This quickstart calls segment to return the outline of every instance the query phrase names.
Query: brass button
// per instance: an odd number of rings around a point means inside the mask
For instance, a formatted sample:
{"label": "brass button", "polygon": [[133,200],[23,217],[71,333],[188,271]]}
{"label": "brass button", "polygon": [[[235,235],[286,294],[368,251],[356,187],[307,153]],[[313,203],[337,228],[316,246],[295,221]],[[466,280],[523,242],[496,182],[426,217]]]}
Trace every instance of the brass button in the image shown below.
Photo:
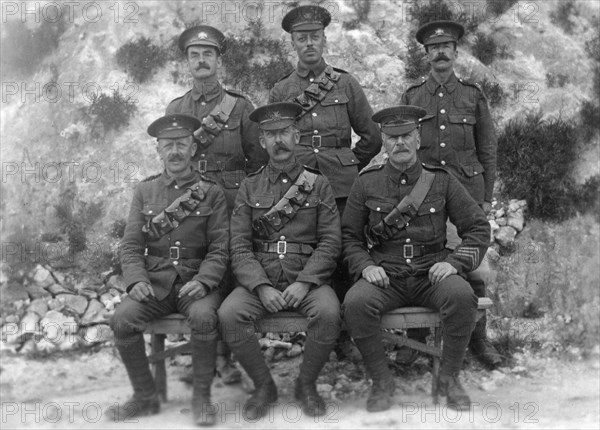
{"label": "brass button", "polygon": [[174,186],[175,189],[179,189],[179,186],[177,185]]}
{"label": "brass button", "polygon": [[314,130],[314,132],[313,132],[316,136],[318,134],[318,130]]}
{"label": "brass button", "polygon": [[382,209],[379,207],[377,207],[376,210],[379,211]]}
{"label": "brass button", "polygon": [[431,209],[430,207],[430,212],[433,213],[437,212],[436,211],[436,209],[432,207]]}
{"label": "brass button", "polygon": [[446,165],[446,163],[443,159],[441,162],[442,165]]}
{"label": "brass button", "polygon": [[279,240],[281,241],[285,241],[286,239],[287,238],[283,235],[281,236],[280,236]]}
{"label": "brass button", "polygon": [[438,95],[440,96],[438,97],[443,97],[444,94],[440,92]]}
{"label": "brass button", "polygon": [[154,212],[151,210],[149,210],[148,213],[151,214]]}
{"label": "brass button", "polygon": [[406,259],[406,262],[410,264],[412,260],[410,259]]}
{"label": "brass button", "polygon": [[404,179],[402,179],[401,182],[402,185],[405,185],[407,181]]}
{"label": "brass button", "polygon": [[314,78],[309,78],[309,81],[312,82],[314,81]]}
{"label": "brass button", "polygon": [[205,158],[206,156],[206,154],[200,154],[201,159],[202,158]]}
{"label": "brass button", "polygon": [[201,104],[203,106],[207,105],[206,104],[206,102],[202,101]]}
{"label": "brass button", "polygon": [[288,179],[287,178],[283,178],[282,181],[283,183],[287,183],[288,181]]}
{"label": "brass button", "polygon": [[313,112],[312,115],[314,117],[318,116],[317,115],[317,113]]}
{"label": "brass button", "polygon": [[256,203],[255,206],[258,207],[260,206],[260,203]]}
{"label": "brass button", "polygon": [[180,246],[181,244],[181,242],[179,241],[177,241],[173,244],[176,246]]}
{"label": "brass button", "polygon": [[309,206],[310,205],[307,201],[307,203],[305,203],[305,206]]}
{"label": "brass button", "polygon": [[442,142],[441,144],[440,142],[440,145],[443,149],[446,145],[446,144]]}
{"label": "brass button", "polygon": [[445,130],[446,126],[445,128],[445,125],[441,125],[440,128],[441,130]]}
{"label": "brass button", "polygon": [[466,122],[467,121],[466,118],[463,118],[463,122]]}
{"label": "brass button", "polygon": [[171,262],[173,263],[172,264],[176,266],[179,264],[179,261],[175,260]]}
{"label": "brass button", "polygon": [[283,254],[279,254],[279,259],[284,259],[285,257],[285,255]]}
{"label": "brass button", "polygon": [[441,109],[440,112],[441,114],[445,114],[446,112],[446,110],[445,109]]}
{"label": "brass button", "polygon": [[200,211],[196,211],[196,215],[200,215]]}
{"label": "brass button", "polygon": [[338,101],[338,99],[333,100],[337,103]]}
{"label": "brass button", "polygon": [[312,151],[315,153],[319,153],[319,149],[316,148]]}
{"label": "brass button", "polygon": [[236,181],[235,186],[239,186],[239,183],[237,182]]}
{"label": "brass button", "polygon": [[410,237],[409,239],[408,237],[406,240],[406,243],[410,243],[411,241]]}

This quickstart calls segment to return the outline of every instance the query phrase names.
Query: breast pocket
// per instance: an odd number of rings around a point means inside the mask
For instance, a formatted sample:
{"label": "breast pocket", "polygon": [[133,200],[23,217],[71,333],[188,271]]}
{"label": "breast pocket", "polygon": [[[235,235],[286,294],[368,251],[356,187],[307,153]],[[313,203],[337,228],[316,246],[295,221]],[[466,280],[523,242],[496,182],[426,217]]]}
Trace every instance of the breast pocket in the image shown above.
{"label": "breast pocket", "polygon": [[274,202],[274,196],[270,195],[255,195],[249,197],[248,203],[252,209],[252,218],[253,220],[259,217],[264,214],[273,206]]}
{"label": "breast pocket", "polygon": [[445,209],[445,200],[441,195],[435,196],[427,197],[420,206],[417,214],[418,220],[418,230],[424,232],[420,240],[427,241],[434,239],[441,242],[444,238],[446,220]]}
{"label": "breast pocket", "polygon": [[474,127],[476,123],[476,118],[474,115],[466,114],[453,114],[448,116],[452,128],[452,132],[451,140],[457,145],[457,149],[466,150],[473,149],[475,148],[474,137]]}
{"label": "breast pocket", "polygon": [[162,212],[162,210],[167,206],[155,203],[145,203],[142,208],[141,212],[148,221],[150,219]]}
{"label": "breast pocket", "polygon": [[344,129],[350,125],[348,115],[348,110],[347,105],[349,101],[348,97],[342,93],[335,93],[329,94],[321,101],[321,106],[326,108],[322,118],[324,128],[329,128]]}
{"label": "breast pocket", "polygon": [[230,157],[237,154],[243,154],[240,135],[241,121],[241,117],[237,116],[229,117],[229,119],[225,125],[221,124],[221,129],[215,143],[209,149],[209,150],[226,158]]}
{"label": "breast pocket", "polygon": [[394,202],[384,200],[376,199],[370,199],[365,202],[365,204],[369,210],[369,225],[375,225],[382,221],[393,209],[395,206]]}

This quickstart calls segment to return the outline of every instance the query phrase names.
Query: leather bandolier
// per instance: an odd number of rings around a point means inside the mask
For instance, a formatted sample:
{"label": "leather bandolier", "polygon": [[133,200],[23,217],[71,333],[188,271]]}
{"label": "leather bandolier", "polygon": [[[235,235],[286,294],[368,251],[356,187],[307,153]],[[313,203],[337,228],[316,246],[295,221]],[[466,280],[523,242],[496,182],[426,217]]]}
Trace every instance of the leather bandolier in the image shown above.
{"label": "leather bandolier", "polygon": [[149,242],[156,241],[176,228],[184,219],[190,215],[205,198],[211,183],[202,180],[187,188],[183,194],[172,202],[169,206],[148,221],[141,229]]}
{"label": "leather bandolier", "polygon": [[199,130],[194,135],[199,143],[199,149],[206,149],[213,143],[215,138],[222,130],[227,123],[229,117],[235,106],[237,101],[236,98],[230,95],[225,92],[223,99],[206,117],[202,119],[202,124]]}
{"label": "leather bandolier", "polygon": [[303,109],[303,111],[298,118],[299,119],[315,107],[318,103],[324,99],[328,92],[330,92],[335,86],[336,82],[338,82],[340,78],[340,72],[335,71],[329,64],[323,71],[303,92],[303,93],[294,98],[294,102],[298,103]]}
{"label": "leather bandolier", "polygon": [[381,244],[392,237],[394,233],[394,229],[399,230],[405,227],[411,219],[417,215],[418,210],[432,186],[435,174],[427,171],[423,169],[420,176],[412,190],[395,206],[393,210],[378,223],[372,226],[367,225],[365,228],[365,235],[369,249],[373,247]]}
{"label": "leather bandolier", "polygon": [[259,238],[267,239],[271,232],[279,231],[297,215],[298,210],[302,207],[313,188],[318,175],[304,169],[295,181],[279,202],[276,203],[270,210],[253,221],[253,230],[258,234]]}

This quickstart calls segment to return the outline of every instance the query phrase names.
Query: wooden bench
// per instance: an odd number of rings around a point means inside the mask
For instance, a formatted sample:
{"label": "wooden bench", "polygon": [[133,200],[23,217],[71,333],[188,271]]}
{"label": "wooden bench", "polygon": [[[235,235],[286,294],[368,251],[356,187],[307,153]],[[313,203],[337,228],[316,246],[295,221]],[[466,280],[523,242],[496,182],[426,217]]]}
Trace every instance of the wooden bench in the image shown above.
{"label": "wooden bench", "polygon": [[[434,346],[430,346],[420,342],[386,332],[384,332],[384,337],[397,346],[404,345],[433,356],[432,381],[432,395],[435,403],[438,403],[438,381],[441,353],[441,322],[439,314],[432,309],[421,307],[402,307],[385,314],[382,318],[381,325],[382,329],[402,329],[427,327],[434,330]],[[190,343],[165,350],[165,339],[167,334],[190,334],[191,330],[184,316],[180,314],[171,314],[150,324],[145,332],[152,335],[152,354],[149,358],[152,365],[156,386],[161,399],[166,402],[167,398],[167,383],[165,362],[166,358],[182,353],[191,352]],[[297,332],[306,331],[308,323],[306,317],[296,312],[281,311],[256,322],[256,330],[263,333],[270,332],[274,333]],[[479,298],[477,319],[481,318],[492,305],[491,298]]]}

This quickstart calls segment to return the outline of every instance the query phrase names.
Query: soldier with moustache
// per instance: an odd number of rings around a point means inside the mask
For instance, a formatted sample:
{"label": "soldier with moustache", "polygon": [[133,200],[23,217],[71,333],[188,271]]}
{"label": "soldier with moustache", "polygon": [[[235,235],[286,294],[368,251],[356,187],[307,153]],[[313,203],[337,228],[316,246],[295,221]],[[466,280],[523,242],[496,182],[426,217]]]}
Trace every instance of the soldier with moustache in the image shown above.
{"label": "soldier with moustache", "polygon": [[296,157],[294,150],[300,139],[300,133],[294,122],[302,110],[297,104],[281,102],[267,105],[255,110],[249,117],[261,127],[260,143],[269,155],[269,163],[257,172],[248,176],[240,187],[231,221],[231,264],[238,285],[222,304],[218,313],[223,337],[254,383],[255,391],[242,409],[245,416],[250,421],[260,418],[267,412],[269,404],[278,400],[277,388],[263,357],[255,332],[255,321],[266,315],[287,309],[299,311],[308,317],[308,327],[303,359],[293,393],[307,415],[318,416],[325,414],[326,405],[316,389],[316,379],[327,360],[338,336],[341,324],[339,302],[330,284],[341,247],[340,221],[334,195],[327,179],[316,170],[302,165]]}
{"label": "soldier with moustache", "polygon": [[146,354],[143,333],[149,323],[171,313],[181,313],[186,316],[191,329],[193,380],[192,410],[195,423],[202,426],[215,424],[215,415],[211,411],[211,384],[214,376],[218,333],[217,310],[222,300],[219,287],[227,266],[229,231],[225,194],[217,183],[203,176],[193,167],[192,158],[197,148],[192,136],[201,124],[195,117],[174,114],[161,117],[149,126],[148,134],[157,138],[157,150],[164,166],[164,171],[141,182],[135,189],[121,246],[121,261],[128,295],[117,308],[111,322],[116,344],[134,390],[133,397],[123,404],[110,409],[116,421],[159,413],[160,404]]}
{"label": "soldier with moustache", "polygon": [[[477,267],[486,252],[490,234],[490,227],[483,212],[456,178],[444,169],[421,164],[417,155],[420,145],[419,120],[427,114],[421,107],[403,105],[382,110],[373,116],[373,120],[380,123],[384,147],[389,157],[387,163],[364,169],[354,183],[342,219],[343,254],[355,282],[346,295],[342,308],[344,321],[360,352],[373,383],[366,409],[372,413],[388,409],[392,406],[395,386],[382,342],[380,323],[383,314],[400,306],[425,306],[439,311],[441,316],[443,347],[438,391],[447,398],[448,405],[455,408],[468,408],[472,402],[459,380],[459,373],[477,312],[477,298],[464,276]],[[446,223],[448,218],[454,223],[462,240],[452,252],[446,248]]]}
{"label": "soldier with moustache", "polygon": [[[431,69],[430,74],[419,83],[408,88],[402,97],[402,103],[420,106],[428,112],[421,121],[421,145],[418,157],[426,164],[444,167],[456,177],[487,215],[490,210],[496,171],[496,155],[497,141],[486,98],[478,85],[457,77],[454,72],[454,64],[458,55],[457,45],[464,32],[463,26],[453,21],[434,21],[421,26],[416,33],[416,40],[424,46]],[[478,359],[489,368],[496,368],[502,363],[502,357],[486,337],[486,317],[477,323],[469,345],[471,350]],[[486,297],[485,281],[489,276],[490,268],[485,258],[479,268],[468,275],[468,280],[478,297]],[[410,362],[416,358],[415,352],[404,346],[398,353],[396,360]],[[448,227],[448,247],[452,249],[460,242],[455,227],[450,223]],[[422,340],[429,332],[425,330],[409,330],[409,337]]]}

